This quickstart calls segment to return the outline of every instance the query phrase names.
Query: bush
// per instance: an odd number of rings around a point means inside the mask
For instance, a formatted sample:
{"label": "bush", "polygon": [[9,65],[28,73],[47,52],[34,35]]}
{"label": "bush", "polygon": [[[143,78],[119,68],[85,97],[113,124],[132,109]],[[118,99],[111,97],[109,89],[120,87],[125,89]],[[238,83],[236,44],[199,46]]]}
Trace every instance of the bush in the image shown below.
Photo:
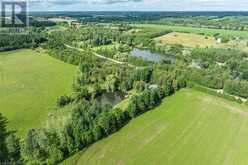
{"label": "bush", "polygon": [[193,83],[189,83],[188,87],[192,88],[205,93],[216,96],[229,100],[229,101],[233,101],[238,103],[242,103],[242,100],[238,99],[237,99],[233,96],[228,95],[223,93],[219,93],[211,89],[209,89],[205,87],[203,87],[199,85],[197,85]]}
{"label": "bush", "polygon": [[146,84],[144,81],[137,81],[135,82],[134,83],[134,89],[138,90],[137,91],[141,92],[145,90]]}
{"label": "bush", "polygon": [[63,107],[71,102],[71,98],[68,96],[60,96],[57,101],[57,104],[60,108]]}
{"label": "bush", "polygon": [[248,98],[248,82],[244,81],[236,81],[228,80],[230,81],[226,81],[224,87],[224,91],[232,95],[234,95],[239,96],[244,98]]}
{"label": "bush", "polygon": [[210,73],[205,73],[201,71],[196,71],[192,73],[188,73],[190,74],[189,79],[190,81],[206,87],[216,89],[223,89],[224,83],[223,79],[218,77],[221,77],[217,75],[210,75]]}

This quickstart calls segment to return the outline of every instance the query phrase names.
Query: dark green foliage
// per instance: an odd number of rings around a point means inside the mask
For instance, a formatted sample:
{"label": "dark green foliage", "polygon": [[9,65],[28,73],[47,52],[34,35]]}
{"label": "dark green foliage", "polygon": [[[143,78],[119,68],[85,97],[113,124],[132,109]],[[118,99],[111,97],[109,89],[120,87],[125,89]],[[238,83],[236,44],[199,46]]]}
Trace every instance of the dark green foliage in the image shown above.
{"label": "dark green foliage", "polygon": [[30,130],[27,135],[27,136],[24,141],[23,149],[23,153],[24,161],[31,164],[56,164],[62,160],[63,160],[64,156],[64,154],[61,149],[61,143],[59,135],[55,132],[51,130],[41,129],[39,130]]}
{"label": "dark green foliage", "polygon": [[248,81],[248,70],[244,70],[246,71],[243,71],[242,75],[242,79]]}
{"label": "dark green foliage", "polygon": [[[49,49],[49,54],[54,57],[61,60],[62,61],[72,64],[77,65],[85,63],[93,63],[94,61],[98,61],[99,59],[95,57],[92,53],[93,52],[86,51],[82,53],[82,52],[77,51],[67,48],[66,48],[62,46],[63,47],[61,47],[54,49]],[[82,69],[84,68],[79,68]]]}
{"label": "dark green foliage", "polygon": [[143,68],[141,69],[137,69],[132,76],[132,79],[135,81],[140,81],[149,82],[151,80],[152,76],[152,69],[150,68]]}
{"label": "dark green foliage", "polygon": [[226,49],[208,48],[194,48],[191,54],[193,59],[201,59],[202,61],[217,62],[224,63],[230,60],[231,56],[232,58],[235,53],[235,58],[239,58],[244,56],[245,54],[242,52],[238,50],[230,49]]}
{"label": "dark green foliage", "polygon": [[77,29],[71,28],[65,31],[63,31],[63,33],[59,32],[55,32],[51,33],[48,37],[48,43],[46,46],[50,48],[59,48],[57,47],[61,44],[58,43],[66,44],[64,43],[70,44],[80,42],[80,47],[85,49],[96,46],[107,45],[111,44],[115,42],[120,43],[127,43],[130,47],[132,44],[132,40],[131,36],[123,35],[121,29],[116,28],[109,28],[105,26],[97,25],[93,26],[85,26],[87,27]]}
{"label": "dark green foliage", "polygon": [[172,88],[174,92],[175,91],[180,89],[178,88],[183,88],[178,85],[177,84],[177,89],[173,89],[173,88],[173,84],[168,85],[168,84],[161,88],[159,87],[148,90],[146,90],[141,94],[137,96],[132,97],[130,101],[130,103],[126,111],[127,111],[131,119],[132,118],[133,118],[151,109],[152,109],[161,103],[161,100],[165,97],[169,96],[170,95],[174,93],[171,90]]}
{"label": "dark green foliage", "polygon": [[0,162],[4,162],[6,161],[7,153],[7,149],[5,141],[8,135],[8,133],[6,129],[7,120],[0,114]]}
{"label": "dark green foliage", "polygon": [[35,48],[39,46],[39,44],[40,44],[46,41],[46,40],[43,36],[43,35],[37,32],[31,32],[27,34],[0,34],[0,51],[13,50],[23,48]]}
{"label": "dark green foliage", "polygon": [[194,70],[190,72],[190,78],[189,76],[190,81],[191,81],[204,86],[215,89],[223,89],[224,83],[224,79],[222,75],[221,74],[219,75],[216,73],[205,72],[200,70]]}
{"label": "dark green foliage", "polygon": [[6,140],[6,148],[7,148],[9,163],[10,161],[13,165],[17,164],[16,165],[21,163],[20,156],[21,158],[21,150],[19,140],[13,133],[9,135]]}
{"label": "dark green foliage", "polygon": [[231,80],[225,82],[224,91],[232,95],[234,95],[239,96],[244,98],[248,98],[248,82],[244,81],[229,81]]}
{"label": "dark green foliage", "polygon": [[153,29],[147,28],[143,28],[142,31],[132,34],[132,37],[134,41],[133,40],[134,45],[140,46],[141,45],[143,47],[149,47],[151,45],[152,41],[152,39],[153,39],[160,36],[170,33],[172,31],[168,30]]}
{"label": "dark green foliage", "polygon": [[28,134],[25,140],[24,145],[24,158],[27,163],[34,164],[56,164],[62,160],[67,156],[72,154],[79,150],[83,149],[94,142],[115,132],[123,126],[129,119],[125,112],[124,112],[119,109],[113,109],[109,106],[103,106],[95,103],[91,105],[86,102],[78,105],[72,112],[72,118],[71,122],[66,125],[62,133],[62,137],[56,132],[49,130],[45,129],[37,130],[31,130]]}
{"label": "dark green foliage", "polygon": [[63,107],[71,102],[71,98],[68,96],[62,96],[60,97],[59,97],[57,101],[57,105],[60,107]]}
{"label": "dark green foliage", "polygon": [[43,19],[45,20],[34,19],[32,16],[31,18],[30,16],[29,21],[30,26],[39,27],[43,27],[54,26],[57,24],[51,21]]}
{"label": "dark green foliage", "polygon": [[243,59],[247,58],[247,54],[238,50],[228,49],[203,48],[202,48],[197,48],[192,51],[192,59],[196,60],[201,68],[202,69],[190,69],[188,73],[188,77],[189,81],[193,82],[206,87],[214,89],[223,89],[224,87],[224,92],[229,94],[246,98],[248,97],[247,78],[248,77],[247,70],[248,70],[247,65],[247,61]]}
{"label": "dark green foliage", "polygon": [[146,83],[143,81],[136,81],[134,84],[134,89],[138,90],[136,91],[142,92],[146,87]]}
{"label": "dark green foliage", "polygon": [[0,164],[11,164],[15,165],[17,164],[21,164],[20,148],[19,139],[17,139],[14,133],[15,132],[8,131],[6,128],[7,120],[0,114]]}
{"label": "dark green foliage", "polygon": [[199,91],[210,94],[216,96],[232,101],[240,103],[243,103],[241,100],[237,99],[233,96],[231,96],[227,94],[223,93],[219,93],[211,89],[198,85],[191,83],[187,86],[193,88]]}

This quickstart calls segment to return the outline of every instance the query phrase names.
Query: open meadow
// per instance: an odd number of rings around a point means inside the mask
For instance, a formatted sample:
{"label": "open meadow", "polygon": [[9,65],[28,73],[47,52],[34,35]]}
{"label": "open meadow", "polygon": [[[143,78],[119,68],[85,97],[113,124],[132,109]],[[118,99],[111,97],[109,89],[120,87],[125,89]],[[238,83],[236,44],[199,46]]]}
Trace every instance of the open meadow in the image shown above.
{"label": "open meadow", "polygon": [[8,127],[13,130],[16,130],[18,135],[22,137],[26,134],[29,129],[38,127],[41,123],[45,122],[49,112],[54,111],[56,107],[56,101],[59,96],[71,93],[73,79],[76,74],[76,67],[62,62],[49,56],[44,53],[26,49],[22,50],[19,50],[0,53],[0,111],[8,120]]}
{"label": "open meadow", "polygon": [[81,152],[81,158],[78,154],[65,162],[64,164],[78,165],[87,164],[87,165],[104,164],[108,165],[113,164],[162,164],[177,164],[190,165],[194,164],[209,165],[234,165],[232,164],[244,165],[248,164],[247,156],[248,148],[246,144],[248,136],[248,108],[244,106],[210,95],[199,92],[192,89],[183,89],[174,96],[165,99],[159,107],[133,120],[126,126],[118,132],[109,137],[94,144],[84,151]]}

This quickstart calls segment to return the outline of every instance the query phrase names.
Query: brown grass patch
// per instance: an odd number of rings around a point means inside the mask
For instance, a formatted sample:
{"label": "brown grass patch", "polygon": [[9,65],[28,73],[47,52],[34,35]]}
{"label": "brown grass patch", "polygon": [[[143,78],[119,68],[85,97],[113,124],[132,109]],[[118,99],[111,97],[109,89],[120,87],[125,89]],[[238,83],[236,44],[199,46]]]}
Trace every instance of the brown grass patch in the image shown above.
{"label": "brown grass patch", "polygon": [[190,47],[207,47],[216,46],[216,44],[218,44],[214,37],[209,36],[205,36],[197,34],[189,33],[185,33],[174,32],[167,34],[163,36],[157,38],[156,40],[157,40],[163,44],[182,44],[183,46]]}

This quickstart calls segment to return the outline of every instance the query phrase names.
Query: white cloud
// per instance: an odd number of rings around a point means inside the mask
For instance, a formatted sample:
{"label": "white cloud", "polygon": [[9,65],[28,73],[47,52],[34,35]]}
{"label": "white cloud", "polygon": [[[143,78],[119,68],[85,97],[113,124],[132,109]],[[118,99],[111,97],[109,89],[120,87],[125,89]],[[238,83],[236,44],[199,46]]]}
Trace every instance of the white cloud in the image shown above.
{"label": "white cloud", "polygon": [[71,10],[78,11],[99,10],[104,10],[135,11],[157,11],[155,10],[164,11],[204,11],[243,11],[248,10],[248,0],[38,0],[40,3],[31,3],[31,9],[38,10]]}

